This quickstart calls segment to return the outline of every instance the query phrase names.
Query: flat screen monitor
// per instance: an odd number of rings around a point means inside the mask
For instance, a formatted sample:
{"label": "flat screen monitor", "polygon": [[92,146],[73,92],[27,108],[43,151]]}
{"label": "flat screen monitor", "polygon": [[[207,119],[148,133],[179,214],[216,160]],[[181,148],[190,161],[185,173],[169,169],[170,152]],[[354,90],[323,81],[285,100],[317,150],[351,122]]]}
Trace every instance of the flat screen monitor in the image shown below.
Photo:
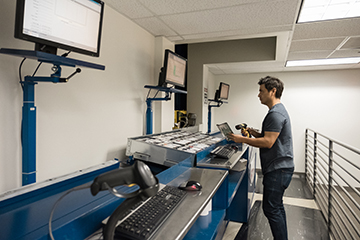
{"label": "flat screen monitor", "polygon": [[229,93],[230,85],[226,83],[222,82],[220,82],[219,88],[216,92],[215,97],[216,100],[227,100],[229,96]]}
{"label": "flat screen monitor", "polygon": [[101,0],[17,0],[15,26],[15,38],[17,38],[35,43],[35,50],[56,54],[57,47],[63,49],[97,57],[99,56],[104,4]]}
{"label": "flat screen monitor", "polygon": [[165,86],[168,84],[172,84],[176,86],[183,87],[185,87],[186,75],[187,63],[187,59],[184,58],[168,49],[166,49],[165,52],[164,60],[164,64],[161,70],[159,77],[159,81],[158,85],[161,86]]}

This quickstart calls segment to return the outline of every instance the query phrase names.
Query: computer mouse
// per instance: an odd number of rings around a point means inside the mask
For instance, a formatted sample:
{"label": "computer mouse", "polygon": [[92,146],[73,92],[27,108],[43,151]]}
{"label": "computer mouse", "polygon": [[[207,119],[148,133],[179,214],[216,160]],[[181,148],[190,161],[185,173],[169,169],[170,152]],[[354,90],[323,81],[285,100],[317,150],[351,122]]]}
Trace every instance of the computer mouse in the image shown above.
{"label": "computer mouse", "polygon": [[200,191],[202,189],[202,185],[198,182],[197,181],[189,180],[190,181],[186,181],[180,184],[179,187],[180,189],[188,191]]}
{"label": "computer mouse", "polygon": [[236,153],[239,149],[237,145],[233,144],[232,144],[228,147],[236,151]]}

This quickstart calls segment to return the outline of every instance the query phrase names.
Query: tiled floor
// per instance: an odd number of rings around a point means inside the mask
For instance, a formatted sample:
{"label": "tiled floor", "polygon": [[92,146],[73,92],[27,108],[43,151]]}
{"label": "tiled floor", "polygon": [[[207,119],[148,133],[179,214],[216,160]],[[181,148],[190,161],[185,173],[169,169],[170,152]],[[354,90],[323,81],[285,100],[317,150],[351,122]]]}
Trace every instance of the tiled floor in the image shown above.
{"label": "tiled floor", "polygon": [[[299,176],[294,176],[288,189],[286,190],[284,198],[285,209],[287,214],[288,230],[289,239],[296,240],[300,239],[315,240],[329,239],[325,222],[315,202],[312,198],[311,193],[307,187],[304,180]],[[262,177],[260,176],[257,182],[257,187],[248,224],[244,224],[234,222],[230,222],[228,225],[222,240],[250,240],[273,239],[268,222],[261,209],[262,189]]]}

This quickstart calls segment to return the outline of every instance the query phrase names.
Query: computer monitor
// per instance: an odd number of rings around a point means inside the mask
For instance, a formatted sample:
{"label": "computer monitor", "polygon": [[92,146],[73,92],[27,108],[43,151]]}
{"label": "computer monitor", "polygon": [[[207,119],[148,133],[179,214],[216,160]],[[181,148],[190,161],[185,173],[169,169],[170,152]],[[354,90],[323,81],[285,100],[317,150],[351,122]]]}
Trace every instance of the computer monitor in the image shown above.
{"label": "computer monitor", "polygon": [[168,84],[170,84],[181,87],[185,87],[186,76],[187,64],[187,59],[175,53],[168,49],[165,49],[164,63],[159,76],[159,80],[158,85],[164,87]]}
{"label": "computer monitor", "polygon": [[15,38],[17,38],[35,43],[35,50],[56,54],[57,48],[63,49],[97,57],[99,56],[104,4],[101,0],[48,0],[44,1],[34,0],[17,0],[15,26]]}
{"label": "computer monitor", "polygon": [[222,82],[220,82],[219,88],[217,91],[216,89],[215,98],[216,101],[223,100],[227,100],[229,96],[229,93],[230,85],[226,83]]}

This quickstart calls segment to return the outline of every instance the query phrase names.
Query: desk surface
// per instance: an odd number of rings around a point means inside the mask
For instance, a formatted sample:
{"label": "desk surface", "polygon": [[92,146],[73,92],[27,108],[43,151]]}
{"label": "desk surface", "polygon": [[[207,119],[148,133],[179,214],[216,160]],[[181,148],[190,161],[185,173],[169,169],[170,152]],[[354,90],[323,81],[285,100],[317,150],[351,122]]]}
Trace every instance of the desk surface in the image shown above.
{"label": "desk surface", "polygon": [[234,154],[230,159],[217,159],[215,158],[215,160],[220,160],[218,161],[219,163],[218,164],[214,163],[212,163],[212,160],[214,157],[209,154],[204,158],[199,160],[198,159],[197,166],[202,167],[207,167],[221,169],[229,169],[229,170],[233,169],[236,170],[234,168],[237,164],[241,158],[242,158],[248,147],[248,145],[246,144],[241,144],[240,147],[239,151]]}
{"label": "desk surface", "polygon": [[181,204],[175,210],[153,237],[153,239],[182,239],[186,234],[214,195],[228,174],[228,171],[222,170],[218,170],[194,168],[191,168],[166,185],[175,186],[179,186],[183,181],[192,180],[199,181],[203,187],[201,191],[188,192],[187,196]]}

